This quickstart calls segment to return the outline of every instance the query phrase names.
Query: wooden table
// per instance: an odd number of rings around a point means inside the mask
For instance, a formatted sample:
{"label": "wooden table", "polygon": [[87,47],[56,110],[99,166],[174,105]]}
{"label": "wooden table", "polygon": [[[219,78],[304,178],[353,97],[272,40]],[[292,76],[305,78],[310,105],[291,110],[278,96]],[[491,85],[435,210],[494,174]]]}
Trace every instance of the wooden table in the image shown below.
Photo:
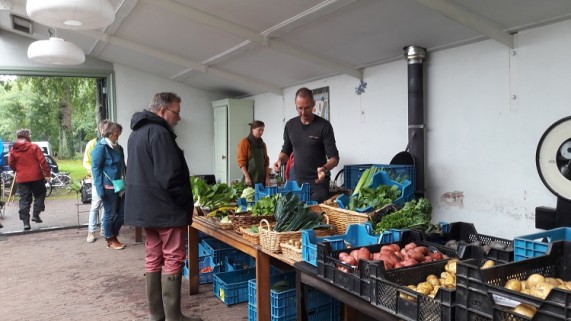
{"label": "wooden table", "polygon": [[302,261],[294,264],[296,272],[296,290],[298,295],[296,296],[297,316],[297,321],[307,321],[307,314],[305,302],[306,286],[312,287],[344,303],[345,305],[345,315],[344,320],[349,321],[356,320],[357,311],[365,314],[377,320],[389,321],[390,320],[399,320],[399,318],[374,306],[370,302],[359,297],[343,289],[336,286],[328,281],[317,276],[317,268],[306,262]]}
{"label": "wooden table", "polygon": [[[227,230],[219,229],[218,226],[202,217],[194,216],[193,223],[188,229],[188,256],[189,262],[198,262],[198,230],[221,241],[255,258],[256,262],[256,278],[257,282],[256,287],[257,320],[262,321],[271,321],[270,304],[270,263],[271,259],[291,267],[295,262],[287,257],[264,250],[260,245],[256,245],[246,240],[240,235],[231,230]],[[198,264],[189,264],[189,290],[191,295],[199,293],[199,275]]]}

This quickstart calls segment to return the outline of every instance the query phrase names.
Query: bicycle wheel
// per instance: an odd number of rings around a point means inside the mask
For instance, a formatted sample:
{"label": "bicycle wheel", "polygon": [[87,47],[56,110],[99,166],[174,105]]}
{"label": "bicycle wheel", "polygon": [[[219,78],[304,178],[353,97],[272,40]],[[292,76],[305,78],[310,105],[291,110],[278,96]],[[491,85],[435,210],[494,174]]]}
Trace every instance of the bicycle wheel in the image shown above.
{"label": "bicycle wheel", "polygon": [[46,188],[46,197],[48,197],[52,194],[53,188],[53,187],[50,182],[46,182],[45,184]]}

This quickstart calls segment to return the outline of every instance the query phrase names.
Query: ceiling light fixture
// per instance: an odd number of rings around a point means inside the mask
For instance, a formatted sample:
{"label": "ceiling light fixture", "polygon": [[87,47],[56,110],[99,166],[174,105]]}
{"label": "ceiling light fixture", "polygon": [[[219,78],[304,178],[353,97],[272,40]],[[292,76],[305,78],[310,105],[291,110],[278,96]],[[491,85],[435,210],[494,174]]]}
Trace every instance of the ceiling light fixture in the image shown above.
{"label": "ceiling light fixture", "polygon": [[31,61],[43,64],[66,65],[73,65],[82,64],[85,60],[85,56],[81,48],[76,45],[61,38],[54,37],[50,37],[49,40],[41,40],[33,42],[28,48],[27,55]]}
{"label": "ceiling light fixture", "polygon": [[33,20],[44,25],[60,29],[83,30],[87,30],[100,29],[107,26],[113,22],[115,15],[113,6],[106,0],[28,0],[26,7],[27,14]]}

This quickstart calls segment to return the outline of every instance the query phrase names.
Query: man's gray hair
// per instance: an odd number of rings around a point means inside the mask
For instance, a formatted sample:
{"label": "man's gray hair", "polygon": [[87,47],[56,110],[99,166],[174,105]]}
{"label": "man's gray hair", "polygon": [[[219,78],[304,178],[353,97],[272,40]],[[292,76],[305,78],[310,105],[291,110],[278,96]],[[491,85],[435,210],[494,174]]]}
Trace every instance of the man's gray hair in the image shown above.
{"label": "man's gray hair", "polygon": [[26,128],[23,128],[16,131],[16,138],[30,138],[31,134],[31,130]]}
{"label": "man's gray hair", "polygon": [[149,106],[148,110],[155,113],[159,111],[160,111],[161,108],[167,108],[174,102],[179,103],[181,102],[181,98],[175,93],[171,92],[163,92],[155,94]]}

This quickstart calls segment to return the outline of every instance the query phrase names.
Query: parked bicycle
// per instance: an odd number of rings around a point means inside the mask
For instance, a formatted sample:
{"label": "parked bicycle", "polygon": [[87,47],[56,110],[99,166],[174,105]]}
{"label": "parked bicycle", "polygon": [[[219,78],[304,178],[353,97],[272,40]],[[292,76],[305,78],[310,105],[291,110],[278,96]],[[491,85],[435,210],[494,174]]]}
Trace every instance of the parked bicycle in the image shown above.
{"label": "parked bicycle", "polygon": [[[46,197],[50,196],[55,188],[61,193],[67,193],[70,191],[68,187],[71,182],[71,178],[68,172],[59,172],[57,173],[51,172],[51,180],[48,182],[46,182]],[[4,196],[8,197],[12,195],[17,195],[17,189],[16,184],[13,184],[14,176],[14,171],[5,171],[1,173],[1,177]]]}
{"label": "parked bicycle", "polygon": [[71,191],[68,187],[72,180],[68,172],[56,172],[58,173],[51,172],[51,178],[50,182],[46,182],[46,197],[50,196],[55,187],[60,193],[68,193]]}

